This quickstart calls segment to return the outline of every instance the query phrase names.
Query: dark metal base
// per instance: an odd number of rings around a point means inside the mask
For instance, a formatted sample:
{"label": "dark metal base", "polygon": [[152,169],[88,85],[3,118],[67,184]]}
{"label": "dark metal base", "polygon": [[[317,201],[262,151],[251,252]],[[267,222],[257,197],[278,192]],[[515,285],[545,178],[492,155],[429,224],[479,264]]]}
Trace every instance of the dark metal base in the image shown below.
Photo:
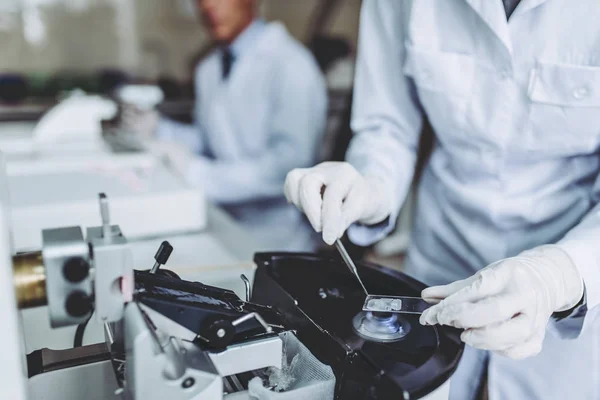
{"label": "dark metal base", "polygon": [[27,355],[28,378],[30,378],[36,375],[52,371],[80,366],[110,360],[111,356],[105,343],[96,344],[69,349],[63,350],[51,350],[46,348],[34,351]]}
{"label": "dark metal base", "polygon": [[[331,366],[336,376],[336,400],[395,400],[402,398],[419,399],[430,393],[446,382],[458,365],[464,346],[460,340],[460,331],[446,327],[421,325],[417,314],[392,316],[388,313],[368,314],[361,312],[366,296],[355,278],[339,258],[303,253],[260,253],[255,256],[255,262],[258,267],[255,277],[252,302],[272,306],[283,315],[285,327],[296,331],[299,339],[321,362]],[[392,296],[419,296],[425,285],[399,272],[372,264],[356,263],[366,287],[373,293]]]}

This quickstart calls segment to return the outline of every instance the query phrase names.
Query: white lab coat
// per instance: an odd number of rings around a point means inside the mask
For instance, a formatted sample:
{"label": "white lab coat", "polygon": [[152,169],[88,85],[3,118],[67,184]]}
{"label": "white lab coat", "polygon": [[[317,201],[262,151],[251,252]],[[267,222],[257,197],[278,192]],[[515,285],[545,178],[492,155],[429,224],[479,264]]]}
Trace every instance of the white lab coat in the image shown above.
{"label": "white lab coat", "polygon": [[189,183],[202,189],[210,200],[220,205],[238,220],[257,240],[263,250],[310,250],[315,244],[315,236],[301,213],[285,201],[283,186],[287,172],[294,168],[314,165],[325,127],[327,111],[327,94],[323,76],[309,51],[289,35],[284,26],[276,22],[265,25],[249,47],[236,56],[231,73],[227,80],[222,79],[221,51],[216,50],[200,63],[196,72],[196,92],[195,125],[188,126],[164,120],[160,124],[158,132],[160,138],[181,142],[199,155],[185,176]]}
{"label": "white lab coat", "polygon": [[[440,284],[466,278],[488,264],[541,244],[558,243],[570,254],[585,281],[587,306],[565,320],[549,323],[549,333],[541,355],[518,362],[485,352],[468,349],[452,381],[451,398],[457,400],[473,399],[487,358],[490,399],[600,399],[600,228],[599,184],[600,157],[600,0],[522,0],[507,24],[501,0],[366,0],[362,9],[353,119],[354,138],[346,158],[363,173],[383,177],[394,190],[395,210],[399,210],[411,182],[423,116],[428,118],[436,133],[435,147],[420,183],[412,242],[408,253],[407,272],[429,284]],[[392,223],[379,227],[352,226],[348,234],[356,243],[367,244],[378,240],[392,229]]]}

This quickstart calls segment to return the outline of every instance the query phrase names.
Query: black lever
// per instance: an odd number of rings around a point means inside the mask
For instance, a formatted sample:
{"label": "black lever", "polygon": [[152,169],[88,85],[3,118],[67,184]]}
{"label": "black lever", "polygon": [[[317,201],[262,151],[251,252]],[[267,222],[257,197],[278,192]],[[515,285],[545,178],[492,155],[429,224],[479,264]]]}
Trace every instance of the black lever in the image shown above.
{"label": "black lever", "polygon": [[159,247],[155,256],[154,255],[155,260],[155,264],[150,271],[151,274],[155,274],[161,266],[166,264],[172,252],[173,248],[168,241],[163,241]]}

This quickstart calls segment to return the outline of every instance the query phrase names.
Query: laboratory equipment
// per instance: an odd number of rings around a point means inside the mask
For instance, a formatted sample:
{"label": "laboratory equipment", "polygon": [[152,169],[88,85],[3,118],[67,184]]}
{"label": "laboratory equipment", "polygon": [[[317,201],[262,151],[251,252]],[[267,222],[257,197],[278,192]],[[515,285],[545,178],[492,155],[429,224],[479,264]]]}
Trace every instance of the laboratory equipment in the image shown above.
{"label": "laboratory equipment", "polygon": [[[361,310],[365,292],[342,270],[340,260],[300,253],[258,253],[254,260],[257,267],[252,289],[248,278],[239,280],[245,284],[247,296],[243,301],[231,290],[181,279],[163,266],[153,271],[132,269],[131,245],[118,225],[111,224],[109,197],[100,195],[100,225],[84,231],[78,227],[43,229],[41,250],[10,256],[7,229],[2,229],[0,255],[13,265],[15,284],[3,293],[18,300],[11,308],[0,308],[0,318],[9,327],[2,334],[18,331],[20,324],[14,310],[46,305],[52,327],[84,324],[91,319],[104,325],[105,342],[63,350],[37,349],[24,357],[21,346],[6,347],[6,357],[17,361],[8,368],[28,373],[19,379],[2,374],[0,383],[15,400],[34,399],[208,399],[247,400],[251,398],[268,399],[446,399],[449,378],[457,366],[463,350],[458,331],[444,327],[421,326],[415,316],[365,312]],[[361,263],[358,267],[366,283],[378,292],[393,295],[415,295],[424,285],[402,274],[374,265]],[[155,258],[159,265],[164,264],[172,249],[163,243]]]}
{"label": "laboratory equipment", "polygon": [[[361,311],[365,296],[362,288],[353,277],[346,273],[340,260],[308,254],[272,253],[256,254],[255,261],[258,267],[254,281],[253,302],[275,305],[285,318],[286,325],[296,331],[298,337],[313,353],[318,359],[332,367],[336,374],[336,392],[339,399],[387,399],[444,398],[436,390],[441,382],[446,381],[457,365],[463,350],[459,331],[441,326],[424,326],[419,323],[419,316],[414,314],[379,313]],[[417,296],[425,286],[402,273],[373,264],[361,262],[357,267],[366,286],[380,294]]]}
{"label": "laboratory equipment", "polygon": [[352,259],[348,253],[340,239],[335,241],[335,245],[339,252],[343,260],[346,265],[350,270],[357,280],[361,286],[366,296],[370,295],[369,294],[360,277],[357,269]]}

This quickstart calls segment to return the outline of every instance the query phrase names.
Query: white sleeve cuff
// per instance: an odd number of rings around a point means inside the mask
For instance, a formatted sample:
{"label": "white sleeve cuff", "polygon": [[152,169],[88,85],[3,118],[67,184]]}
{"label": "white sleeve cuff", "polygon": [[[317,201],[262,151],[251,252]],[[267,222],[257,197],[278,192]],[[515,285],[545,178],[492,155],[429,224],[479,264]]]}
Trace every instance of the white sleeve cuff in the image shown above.
{"label": "white sleeve cuff", "polygon": [[590,252],[590,244],[584,239],[563,239],[556,244],[569,255],[583,280],[586,290],[587,304],[589,309],[593,308],[600,304],[600,266],[594,252]]}
{"label": "white sleeve cuff", "polygon": [[576,339],[582,333],[587,318],[586,317],[588,311],[587,304],[587,292],[584,287],[583,302],[575,307],[566,316],[565,313],[555,313],[550,319],[548,326],[548,330],[561,339]]}
{"label": "white sleeve cuff", "polygon": [[600,268],[595,255],[589,249],[589,244],[586,239],[563,239],[556,244],[570,256],[582,279],[585,287],[584,296],[584,303],[575,309],[571,315],[559,321],[552,321],[549,328],[563,338],[575,338],[593,322],[589,315],[589,311],[593,309],[600,309]]}

